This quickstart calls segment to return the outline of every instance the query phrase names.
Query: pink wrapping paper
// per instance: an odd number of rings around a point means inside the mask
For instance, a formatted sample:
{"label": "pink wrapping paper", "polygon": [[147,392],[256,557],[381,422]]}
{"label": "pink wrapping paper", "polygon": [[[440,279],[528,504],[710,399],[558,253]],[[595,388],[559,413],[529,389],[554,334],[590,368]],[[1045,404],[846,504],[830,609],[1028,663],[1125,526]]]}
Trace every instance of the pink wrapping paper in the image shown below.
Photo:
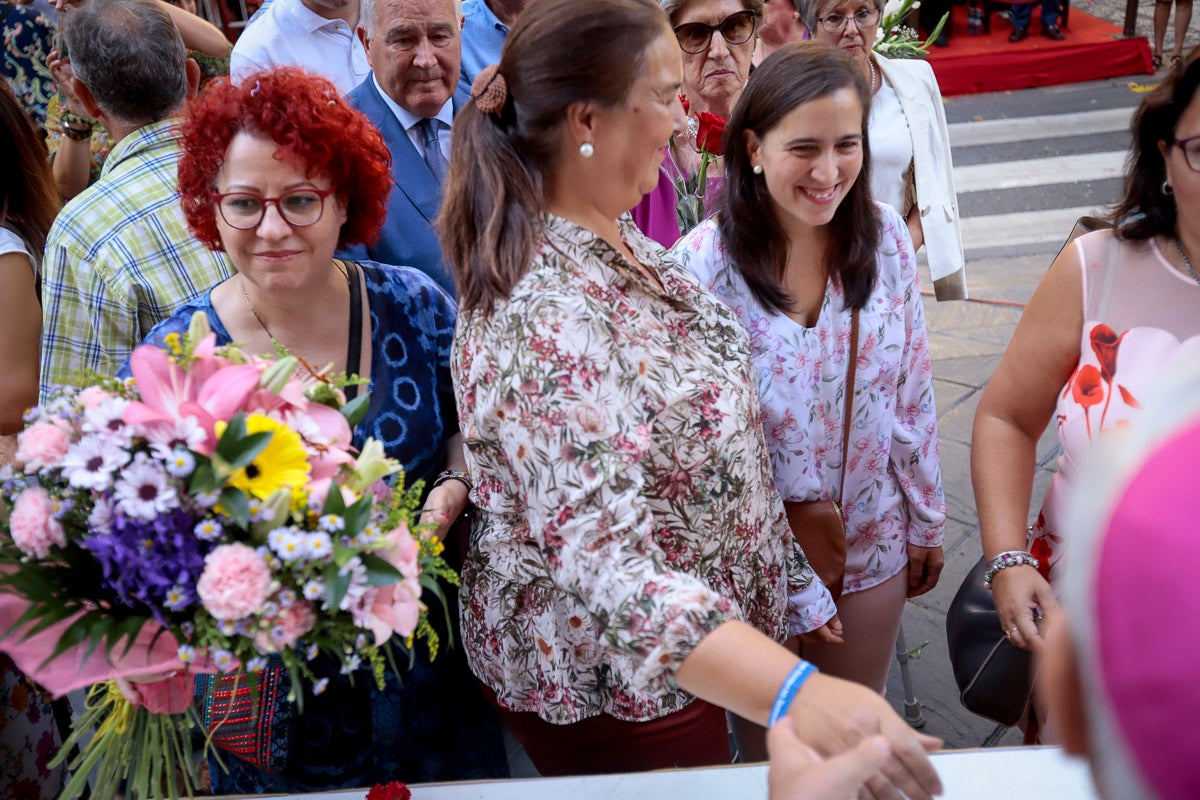
{"label": "pink wrapping paper", "polygon": [[[79,616],[75,616],[54,625],[30,638],[24,638],[21,630],[0,641],[0,650],[8,654],[20,670],[58,698],[74,690],[112,679],[156,676],[167,677],[167,673],[184,669],[185,665],[178,659],[178,643],[170,633],[164,632],[153,642],[155,635],[162,629],[152,620],[145,625],[126,655],[119,655],[125,648],[125,641],[113,649],[113,662],[108,661],[103,643],[88,657],[84,659],[85,645],[72,648],[42,667],[42,663],[54,649],[63,633]],[[10,592],[0,592],[0,634],[6,632],[26,610],[28,602]],[[191,673],[213,671],[205,665],[189,664],[187,668]]]}

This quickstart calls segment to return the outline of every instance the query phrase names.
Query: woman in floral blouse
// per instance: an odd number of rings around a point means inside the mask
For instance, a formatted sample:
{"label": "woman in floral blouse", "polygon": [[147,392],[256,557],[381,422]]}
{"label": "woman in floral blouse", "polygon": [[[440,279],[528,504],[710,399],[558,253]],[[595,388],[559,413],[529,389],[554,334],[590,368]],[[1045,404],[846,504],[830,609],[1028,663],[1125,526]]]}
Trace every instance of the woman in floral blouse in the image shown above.
{"label": "woman in floral blouse", "polygon": [[822,674],[785,683],[805,666],[779,644],[789,633],[785,610],[789,593],[820,601],[823,591],[795,546],[771,477],[745,333],[735,317],[633,225],[626,213],[655,182],[665,140],[685,125],[678,99],[680,58],[665,17],[651,0],[543,0],[527,8],[511,31],[500,64],[477,77],[470,102],[456,119],[455,148],[439,223],[444,249],[455,274],[461,307],[451,364],[478,514],[463,573],[463,637],[470,664],[542,774],[622,771],[728,762],[723,706],[762,724],[776,699],[809,744],[825,753],[841,751],[866,734],[882,732],[893,746],[887,768],[870,779],[878,793],[893,783],[914,798],[927,798],[938,782],[923,752],[937,741],[912,733],[876,693]]}
{"label": "woman in floral blouse", "polygon": [[[865,121],[870,96],[865,81],[845,54],[822,44],[798,43],[783,47],[763,64],[736,107],[727,131],[727,207],[682,240],[673,251],[693,273],[731,309],[748,330],[775,482],[785,501],[802,502],[831,498],[841,503],[847,534],[845,590],[837,605],[845,642],[804,641],[800,653],[826,671],[883,692],[905,600],[933,589],[941,570],[945,508],[939,463],[931,367],[913,247],[903,220],[891,206],[871,201]],[[857,312],[859,327],[848,449],[843,453],[846,380],[853,314]],[[838,496],[844,467],[844,495]]]}

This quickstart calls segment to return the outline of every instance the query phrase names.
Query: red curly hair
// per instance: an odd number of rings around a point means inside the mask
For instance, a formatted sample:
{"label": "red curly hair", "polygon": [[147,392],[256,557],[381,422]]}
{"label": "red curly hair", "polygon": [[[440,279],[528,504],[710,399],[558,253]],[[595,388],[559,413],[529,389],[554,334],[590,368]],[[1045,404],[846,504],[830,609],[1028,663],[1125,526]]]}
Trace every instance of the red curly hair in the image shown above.
{"label": "red curly hair", "polygon": [[387,200],[392,184],[389,151],[378,129],[362,114],[350,106],[330,81],[297,68],[287,67],[252,74],[236,87],[226,79],[211,82],[189,108],[181,130],[183,152],[178,173],[182,207],[191,232],[213,251],[223,251],[215,213],[216,178],[232,139],[242,131],[266,135],[280,145],[276,155],[297,164],[308,175],[329,178],[348,214],[339,234],[338,247],[376,240],[385,218]]}

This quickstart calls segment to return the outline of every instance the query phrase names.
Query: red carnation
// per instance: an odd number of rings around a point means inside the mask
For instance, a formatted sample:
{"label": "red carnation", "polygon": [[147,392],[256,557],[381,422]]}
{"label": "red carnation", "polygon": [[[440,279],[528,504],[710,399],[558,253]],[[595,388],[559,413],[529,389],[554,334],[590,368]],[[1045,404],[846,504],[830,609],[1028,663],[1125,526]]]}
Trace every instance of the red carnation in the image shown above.
{"label": "red carnation", "polygon": [[393,781],[386,784],[377,784],[367,793],[366,800],[410,800],[411,796],[411,792],[404,783],[397,781]]}
{"label": "red carnation", "polygon": [[722,141],[723,133],[726,123],[725,119],[709,112],[701,112],[698,116],[697,147],[702,150],[717,156],[723,155],[723,145]]}

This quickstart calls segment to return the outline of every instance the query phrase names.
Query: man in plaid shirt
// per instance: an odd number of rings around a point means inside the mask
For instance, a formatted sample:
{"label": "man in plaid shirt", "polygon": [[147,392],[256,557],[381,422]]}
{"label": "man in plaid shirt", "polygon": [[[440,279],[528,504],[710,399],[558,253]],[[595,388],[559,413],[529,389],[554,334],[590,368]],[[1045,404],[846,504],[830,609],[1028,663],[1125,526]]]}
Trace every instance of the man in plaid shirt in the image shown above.
{"label": "man in plaid shirt", "polygon": [[227,277],[232,272],[223,254],[211,252],[190,234],[179,204],[176,169],[181,154],[175,118],[195,91],[199,76],[198,66],[186,56],[182,41],[170,18],[149,0],[107,0],[70,8],[66,39],[74,73],[73,88],[90,115],[99,119],[116,143],[105,163],[100,180],[71,201],[59,215],[48,237],[42,277],[43,320],[41,378],[43,400],[50,385],[82,382],[89,373],[113,375],[149,330],[183,303]]}

